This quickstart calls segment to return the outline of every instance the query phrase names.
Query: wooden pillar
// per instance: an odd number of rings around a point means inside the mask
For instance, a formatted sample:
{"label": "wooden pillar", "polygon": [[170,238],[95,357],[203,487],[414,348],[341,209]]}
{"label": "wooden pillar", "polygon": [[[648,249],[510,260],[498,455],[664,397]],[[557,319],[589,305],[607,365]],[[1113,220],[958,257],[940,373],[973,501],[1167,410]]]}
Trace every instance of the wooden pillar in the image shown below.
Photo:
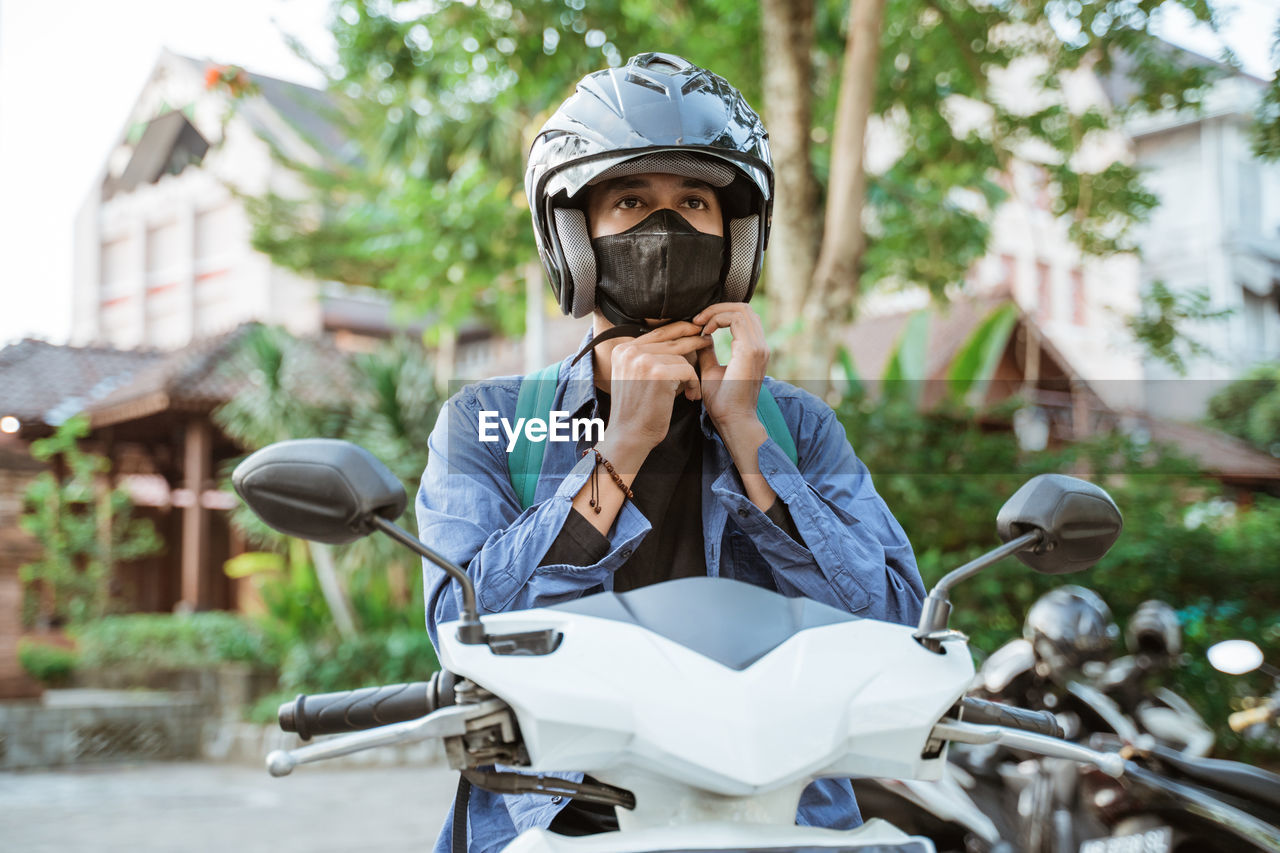
{"label": "wooden pillar", "polygon": [[209,423],[201,419],[191,419],[186,425],[184,435],[184,490],[187,494],[182,511],[182,555],[180,608],[191,610],[207,609],[210,587],[208,575],[209,539],[208,511],[201,505],[201,496],[209,483],[212,465],[211,452],[212,435]]}

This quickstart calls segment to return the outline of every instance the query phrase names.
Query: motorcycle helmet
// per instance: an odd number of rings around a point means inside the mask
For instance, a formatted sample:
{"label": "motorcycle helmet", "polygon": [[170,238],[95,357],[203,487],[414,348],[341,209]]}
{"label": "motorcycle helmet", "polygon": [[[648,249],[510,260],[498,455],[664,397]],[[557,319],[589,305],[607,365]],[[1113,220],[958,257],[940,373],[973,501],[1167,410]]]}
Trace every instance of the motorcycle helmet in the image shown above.
{"label": "motorcycle helmet", "polygon": [[1059,587],[1040,597],[1029,610],[1024,623],[1023,637],[1033,646],[1037,658],[1047,665],[1052,676],[1061,677],[1080,670],[1088,661],[1106,660],[1119,633],[1108,606],[1095,592],[1079,586],[1068,585]]}
{"label": "motorcycle helmet", "polygon": [[[645,53],[633,57],[623,66],[590,73],[541,128],[531,147],[525,182],[539,254],[562,312],[580,318],[593,312],[599,302],[596,262],[585,213],[587,190],[593,184],[627,175],[660,172],[699,179],[715,188],[724,214],[725,248],[718,301],[746,301],[751,298],[760,274],[770,226],[774,178],[766,131],[759,117],[735,88],[722,78],[679,57],[662,53]],[[635,322],[635,318],[619,318],[614,311],[611,322]]]}
{"label": "motorcycle helmet", "polygon": [[1165,602],[1157,600],[1148,600],[1139,605],[1128,623],[1126,631],[1126,646],[1132,654],[1145,654],[1157,657],[1174,657],[1181,654],[1181,627],[1175,610]]}

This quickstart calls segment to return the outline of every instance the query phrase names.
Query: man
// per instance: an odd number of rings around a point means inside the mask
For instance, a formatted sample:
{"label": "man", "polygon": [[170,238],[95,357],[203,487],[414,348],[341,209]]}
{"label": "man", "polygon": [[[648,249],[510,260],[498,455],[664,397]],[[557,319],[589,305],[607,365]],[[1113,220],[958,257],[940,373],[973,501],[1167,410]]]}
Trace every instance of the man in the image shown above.
{"label": "man", "polygon": [[[548,443],[527,508],[512,481],[505,441],[481,441],[483,419],[515,420],[521,377],[502,378],[466,387],[451,399],[434,430],[417,506],[420,536],[469,571],[484,613],[538,607],[605,590],[622,591],[686,575],[724,575],[875,618],[915,623],[924,593],[909,542],[877,493],[830,408],[811,394],[765,376],[768,354],[760,319],[747,304],[759,277],[771,210],[772,170],[764,127],[740,94],[721,78],[672,55],[643,53],[620,68],[592,73],[548,121],[533,144],[526,182],[541,257],[563,312],[593,317],[592,335],[558,371],[552,410],[605,421],[603,437]],[[467,807],[471,850],[499,849],[515,835],[536,825],[575,835],[609,827],[609,814],[554,797],[497,795],[475,790]],[[807,824],[850,829],[862,822],[847,780],[821,780],[805,790],[796,819]],[[434,643],[438,624],[458,617],[458,591],[438,569],[427,564],[428,626]],[[733,340],[728,365],[719,364],[709,335],[727,328]],[[759,413],[775,403],[787,435],[772,434]],[[450,850],[452,815],[436,850]],[[778,440],[794,444],[794,461]]]}

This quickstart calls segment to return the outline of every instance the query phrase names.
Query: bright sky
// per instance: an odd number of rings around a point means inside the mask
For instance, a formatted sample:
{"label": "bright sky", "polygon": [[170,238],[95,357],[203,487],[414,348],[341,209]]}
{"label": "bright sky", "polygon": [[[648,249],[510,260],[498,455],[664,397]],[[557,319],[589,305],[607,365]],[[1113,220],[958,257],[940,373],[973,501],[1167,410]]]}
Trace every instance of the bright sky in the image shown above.
{"label": "bright sky", "polygon": [[[324,59],[333,53],[326,28],[329,0],[220,0],[200,3],[177,0],[0,0],[0,346],[29,335],[64,343],[70,331],[71,258],[74,214],[90,189],[162,47],[191,56],[242,65],[256,72],[316,85],[321,81],[315,70],[292,54],[281,33],[291,33]],[[1268,78],[1267,55],[1280,0],[1228,0],[1237,10],[1229,22],[1227,37],[1250,71]],[[1165,31],[1172,40],[1213,56],[1218,51],[1212,38],[1190,32],[1185,24],[1170,20]]]}

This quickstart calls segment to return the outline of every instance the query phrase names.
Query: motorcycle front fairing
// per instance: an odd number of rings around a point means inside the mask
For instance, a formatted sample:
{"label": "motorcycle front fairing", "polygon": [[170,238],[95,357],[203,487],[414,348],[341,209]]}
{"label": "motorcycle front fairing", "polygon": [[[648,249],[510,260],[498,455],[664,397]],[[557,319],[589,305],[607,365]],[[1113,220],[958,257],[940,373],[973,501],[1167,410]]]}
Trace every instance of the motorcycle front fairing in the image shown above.
{"label": "motorcycle front fairing", "polygon": [[801,790],[814,778],[864,776],[937,780],[942,774],[946,745],[929,743],[931,729],[965,691],[974,674],[967,646],[960,637],[944,643],[941,654],[924,649],[907,626],[860,618],[806,599],[791,599],[764,589],[722,578],[688,578],[617,595],[606,593],[547,608],[485,616],[490,636],[552,629],[560,638],[553,652],[537,655],[498,654],[487,644],[461,644],[448,624],[440,629],[442,665],[502,698],[515,712],[533,772],[578,771],[636,793],[636,810],[619,809],[619,824],[626,830],[728,819],[792,826]]}

